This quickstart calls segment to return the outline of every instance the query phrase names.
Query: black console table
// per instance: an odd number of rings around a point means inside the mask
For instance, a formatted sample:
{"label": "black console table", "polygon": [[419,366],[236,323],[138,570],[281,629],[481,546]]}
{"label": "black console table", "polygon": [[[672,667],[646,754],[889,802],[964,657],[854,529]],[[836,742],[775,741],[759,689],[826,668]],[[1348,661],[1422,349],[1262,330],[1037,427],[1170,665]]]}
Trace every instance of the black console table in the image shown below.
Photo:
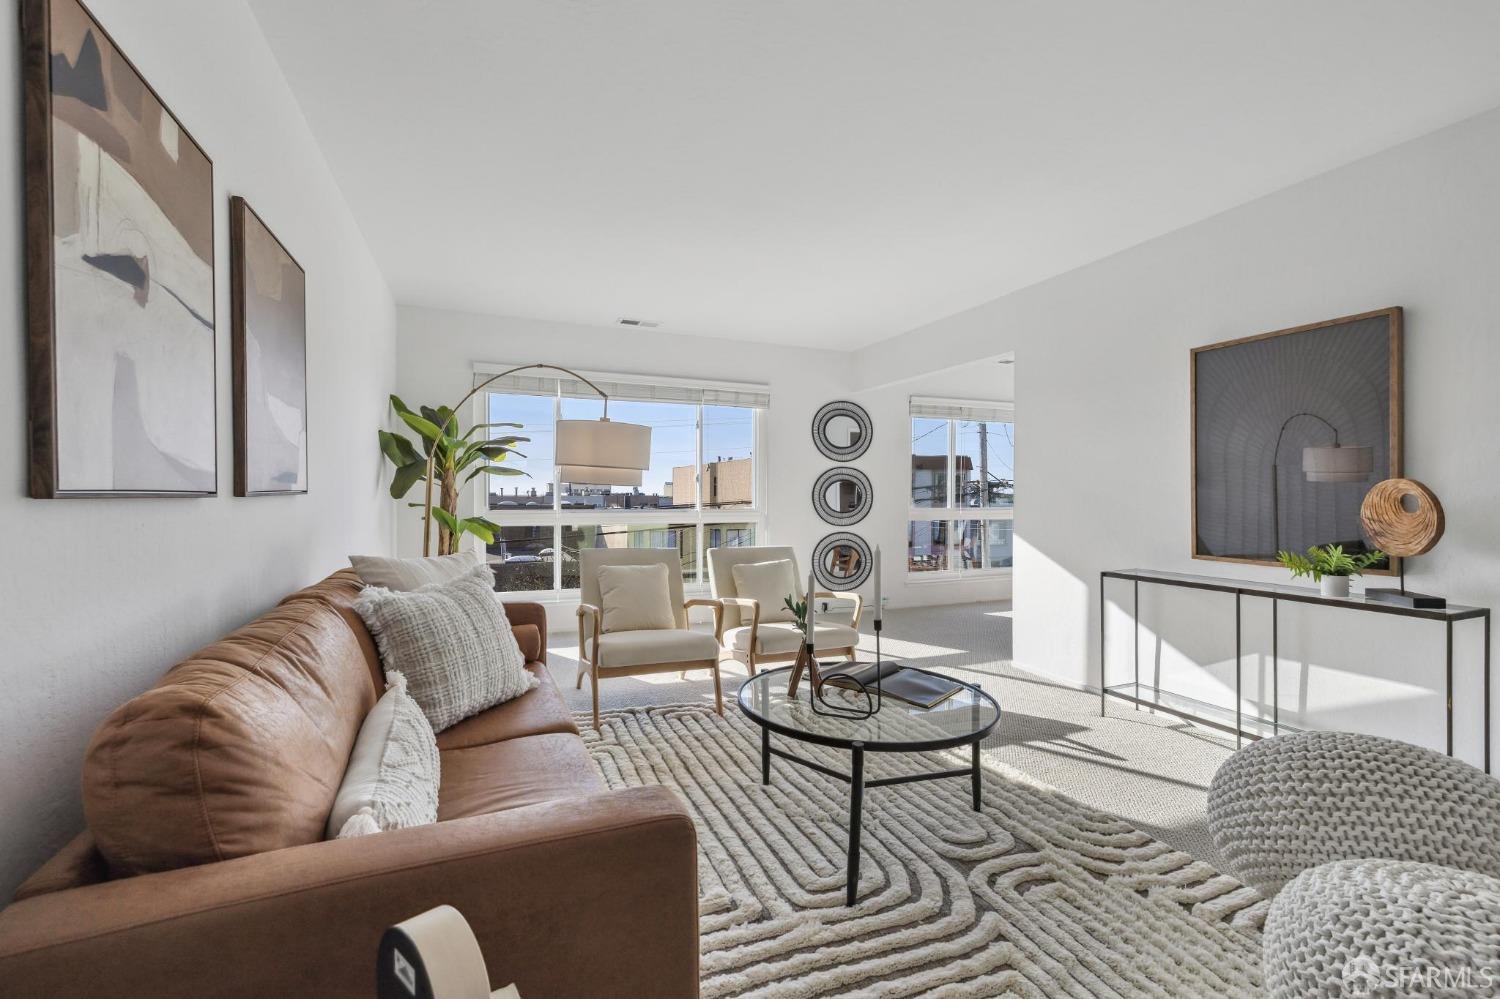
{"label": "black console table", "polygon": [[[1485,774],[1490,772],[1491,659],[1490,646],[1491,609],[1452,604],[1439,609],[1409,607],[1369,600],[1359,595],[1333,599],[1309,588],[1183,573],[1131,569],[1100,572],[1100,653],[1101,717],[1106,713],[1107,698],[1113,697],[1236,735],[1237,748],[1245,738],[1260,739],[1260,734],[1243,731],[1241,676],[1241,609],[1243,597],[1270,599],[1272,612],[1272,731],[1278,734],[1282,728],[1279,717],[1279,607],[1281,602],[1305,603],[1440,622],[1446,626],[1446,753],[1452,757],[1454,737],[1453,717],[1454,623],[1471,619],[1483,622],[1483,746]],[[1232,725],[1159,703],[1160,690],[1153,687],[1158,699],[1141,698],[1139,642],[1139,588],[1142,583],[1227,593],[1235,597],[1235,719]],[[1105,629],[1107,580],[1131,581],[1133,588],[1132,618],[1135,631],[1134,681],[1112,685],[1107,682]]]}

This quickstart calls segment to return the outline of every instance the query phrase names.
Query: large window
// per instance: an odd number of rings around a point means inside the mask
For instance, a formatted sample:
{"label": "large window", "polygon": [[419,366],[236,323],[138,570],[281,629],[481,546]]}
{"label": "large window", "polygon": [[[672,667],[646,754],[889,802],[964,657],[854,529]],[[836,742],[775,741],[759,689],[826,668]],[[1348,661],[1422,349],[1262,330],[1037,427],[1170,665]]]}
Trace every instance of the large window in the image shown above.
{"label": "large window", "polygon": [[913,397],[911,404],[911,467],[908,536],[908,573],[921,578],[941,578],[983,571],[1007,570],[1013,565],[1014,427],[1011,408],[995,403],[975,403]]}
{"label": "large window", "polygon": [[652,427],[651,462],[640,487],[613,487],[558,481],[553,463],[556,419],[596,419],[603,414],[603,400],[587,386],[567,377],[508,376],[492,384],[482,398],[485,420],[523,424],[517,434],[531,438],[516,463],[527,477],[495,477],[485,484],[484,504],[489,518],[503,527],[487,551],[497,590],[520,593],[579,589],[579,550],[589,548],[672,548],[678,550],[685,585],[707,583],[706,550],[717,547],[755,545],[764,517],[757,452],[766,395],[754,386],[708,386],[663,380],[650,383],[589,374],[610,395],[609,418]]}

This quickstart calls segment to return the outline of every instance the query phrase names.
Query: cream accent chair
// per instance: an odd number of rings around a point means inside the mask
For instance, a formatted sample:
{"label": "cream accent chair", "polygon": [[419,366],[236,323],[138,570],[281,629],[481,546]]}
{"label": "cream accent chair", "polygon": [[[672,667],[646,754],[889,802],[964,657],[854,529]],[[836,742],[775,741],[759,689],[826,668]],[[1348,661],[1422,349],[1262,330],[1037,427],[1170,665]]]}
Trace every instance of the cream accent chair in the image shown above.
{"label": "cream accent chair", "polygon": [[[736,660],[745,664],[752,677],[760,665],[794,661],[803,638],[792,621],[768,621],[761,618],[783,608],[764,608],[754,599],[739,597],[733,575],[734,565],[787,560],[792,562],[794,579],[802,580],[794,550],[783,546],[724,547],[708,551],[712,592],[723,607],[720,641]],[[814,595],[820,600],[848,600],[855,604],[851,626],[824,622],[819,614],[815,624],[815,651],[819,654],[843,655],[853,659],[859,643],[858,627],[863,601],[857,592],[840,593],[817,591]]]}
{"label": "cream accent chair", "polygon": [[[684,600],[680,551],[676,549],[614,548],[579,550],[581,603],[577,613],[579,625],[579,666],[575,686],[580,689],[584,675],[590,676],[593,698],[593,725],[599,729],[599,679],[614,676],[629,676],[707,668],[713,676],[717,712],[722,715],[722,695],[719,670],[720,646],[717,637],[722,628],[722,607],[717,600]],[[603,566],[665,564],[675,628],[654,630],[602,632],[603,616],[598,571]],[[701,605],[715,610],[715,633],[689,630],[687,608]]]}

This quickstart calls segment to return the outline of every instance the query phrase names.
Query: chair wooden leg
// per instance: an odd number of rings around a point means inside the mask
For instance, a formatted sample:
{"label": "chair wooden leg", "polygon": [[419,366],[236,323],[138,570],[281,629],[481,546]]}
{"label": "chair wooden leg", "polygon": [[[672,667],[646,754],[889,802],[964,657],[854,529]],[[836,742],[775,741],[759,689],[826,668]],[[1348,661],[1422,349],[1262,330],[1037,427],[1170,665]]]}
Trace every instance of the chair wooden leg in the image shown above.
{"label": "chair wooden leg", "polygon": [[587,670],[585,660],[580,656],[578,669],[575,680],[575,689],[581,689],[582,680]]}
{"label": "chair wooden leg", "polygon": [[714,686],[716,706],[716,713],[721,716],[723,715],[723,708],[722,693],[719,662],[715,661],[711,667]]}
{"label": "chair wooden leg", "polygon": [[747,660],[746,662],[749,676],[752,677],[756,676],[757,670],[754,651],[747,652]]}
{"label": "chair wooden leg", "polygon": [[598,677],[596,672],[590,671],[592,695],[593,726],[596,732],[600,729],[599,706]]}

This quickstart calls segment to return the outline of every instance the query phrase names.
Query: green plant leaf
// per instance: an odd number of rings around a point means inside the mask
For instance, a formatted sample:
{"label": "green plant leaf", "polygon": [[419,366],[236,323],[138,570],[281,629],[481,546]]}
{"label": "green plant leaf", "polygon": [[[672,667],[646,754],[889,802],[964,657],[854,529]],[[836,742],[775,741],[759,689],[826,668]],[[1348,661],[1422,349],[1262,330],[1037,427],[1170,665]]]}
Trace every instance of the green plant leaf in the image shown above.
{"label": "green plant leaf", "polygon": [[392,408],[399,414],[413,412],[397,395],[391,394],[389,398]]}
{"label": "green plant leaf", "polygon": [[519,423],[509,422],[493,422],[489,423],[477,423],[470,427],[468,431],[462,435],[466,441],[476,430],[500,427],[509,427],[517,429],[522,429],[524,425]]}
{"label": "green plant leaf", "polygon": [[493,544],[495,532],[498,528],[480,518],[469,518],[459,522],[460,532],[466,532],[474,534],[487,544]]}
{"label": "green plant leaf", "polygon": [[482,474],[507,477],[516,476],[525,477],[529,474],[522,470],[498,465],[487,464],[478,466],[470,472],[463,481],[467,483]]}
{"label": "green plant leaf", "polygon": [[419,459],[399,466],[394,474],[390,488],[390,495],[394,498],[399,499],[405,496],[415,484],[426,479],[426,459]]}
{"label": "green plant leaf", "polygon": [[461,534],[462,530],[458,518],[441,507],[435,506],[431,509],[433,517],[453,534]]}
{"label": "green plant leaf", "polygon": [[381,449],[385,456],[394,464],[399,466],[422,460],[422,456],[411,443],[408,439],[401,435],[382,430],[378,431]]}
{"label": "green plant leaf", "polygon": [[428,441],[435,441],[441,439],[443,435],[436,424],[424,417],[407,411],[397,411],[400,418],[409,426],[420,434]]}

